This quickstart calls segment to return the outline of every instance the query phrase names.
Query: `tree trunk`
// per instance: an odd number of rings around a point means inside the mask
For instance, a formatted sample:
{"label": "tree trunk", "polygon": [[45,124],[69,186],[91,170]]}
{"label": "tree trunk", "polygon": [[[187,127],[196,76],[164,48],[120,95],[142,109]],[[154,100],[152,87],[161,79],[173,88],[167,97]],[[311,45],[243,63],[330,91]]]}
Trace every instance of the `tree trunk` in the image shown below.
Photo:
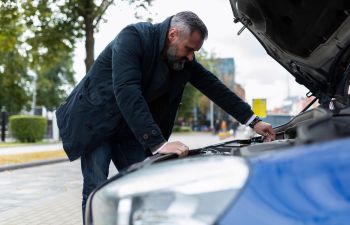
{"label": "tree trunk", "polygon": [[85,26],[86,38],[85,43],[86,57],[85,62],[86,68],[86,72],[88,72],[90,68],[94,61],[94,35],[93,18],[92,18],[88,16],[84,18]]}

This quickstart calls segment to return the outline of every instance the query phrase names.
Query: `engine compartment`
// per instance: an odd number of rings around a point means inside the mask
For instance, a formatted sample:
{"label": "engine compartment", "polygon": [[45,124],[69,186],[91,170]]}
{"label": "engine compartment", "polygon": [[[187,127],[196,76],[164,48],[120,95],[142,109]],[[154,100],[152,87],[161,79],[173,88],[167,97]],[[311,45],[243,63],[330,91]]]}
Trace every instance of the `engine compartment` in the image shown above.
{"label": "engine compartment", "polygon": [[199,154],[203,155],[218,154],[241,156],[250,156],[260,154],[267,151],[279,151],[294,146],[331,140],[350,136],[350,114],[348,109],[338,114],[334,114],[330,111],[320,107],[315,109],[305,112],[295,117],[289,122],[281,126],[274,128],[277,134],[276,136],[276,140],[271,142],[264,142],[263,138],[260,136],[244,140],[236,140],[189,151],[194,155]]}
{"label": "engine compartment", "polygon": [[[282,151],[294,146],[310,144],[311,143],[321,142],[348,137],[350,136],[350,107],[346,108],[336,113],[333,112],[320,106],[320,107],[307,111],[296,116],[286,124],[274,128],[277,134],[275,141],[265,142],[262,136],[258,136],[248,139],[234,140],[204,147],[196,149],[191,149],[188,155],[194,157],[199,156],[222,155],[232,156],[247,157],[261,154],[265,152],[278,151]],[[121,176],[130,172],[137,170],[155,163],[178,158],[177,154],[158,155],[158,154],[148,158],[142,162],[134,164],[124,171],[119,174]]]}

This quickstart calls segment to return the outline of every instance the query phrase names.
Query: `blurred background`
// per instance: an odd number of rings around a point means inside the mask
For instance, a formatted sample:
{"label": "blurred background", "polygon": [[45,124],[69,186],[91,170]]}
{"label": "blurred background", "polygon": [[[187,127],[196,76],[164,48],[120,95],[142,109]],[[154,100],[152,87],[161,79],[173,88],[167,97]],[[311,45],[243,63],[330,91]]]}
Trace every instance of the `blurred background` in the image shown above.
{"label": "blurred background", "polygon": [[[233,91],[254,107],[255,112],[274,126],[287,122],[292,116],[300,112],[311,100],[306,97],[307,90],[302,86],[297,84],[289,73],[269,56],[250,32],[246,29],[239,37],[237,33],[243,25],[234,23],[230,4],[228,0],[203,1],[197,0],[188,1],[182,0],[173,1],[163,0],[130,0],[126,1],[100,0],[78,0],[16,1],[0,0],[0,98],[1,120],[3,133],[2,140],[6,137],[12,139],[8,124],[10,116],[18,115],[37,116],[47,119],[44,139],[59,140],[57,127],[55,125],[54,111],[86,73],[95,59],[108,43],[113,40],[120,30],[129,24],[144,21],[157,23],[178,12],[188,10],[195,12],[208,27],[209,36],[202,49],[196,53],[197,59],[217,76]],[[229,132],[222,135],[233,135],[239,126],[237,122],[190,85],[187,85],[174,129],[175,132],[201,131],[214,133]]]}

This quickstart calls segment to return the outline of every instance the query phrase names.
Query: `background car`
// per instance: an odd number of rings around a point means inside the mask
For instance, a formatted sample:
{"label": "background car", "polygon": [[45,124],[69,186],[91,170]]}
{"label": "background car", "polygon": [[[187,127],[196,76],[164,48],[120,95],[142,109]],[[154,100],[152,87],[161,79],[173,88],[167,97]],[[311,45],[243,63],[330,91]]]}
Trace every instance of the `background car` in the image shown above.
{"label": "background car", "polygon": [[350,109],[349,105],[350,55],[350,2],[345,0],[324,1],[254,0],[230,0],[235,19],[256,36],[269,54],[295,77],[297,82],[307,87],[320,104],[317,108],[301,113],[282,126],[276,127],[277,137],[274,142],[265,142],[260,136],[244,140],[237,140],[190,151],[190,157],[178,160],[176,155],[160,155],[154,156],[123,171],[95,190],[90,196],[87,209],[86,222],[93,225],[148,224],[255,224],[294,224],[349,224],[350,218]]}

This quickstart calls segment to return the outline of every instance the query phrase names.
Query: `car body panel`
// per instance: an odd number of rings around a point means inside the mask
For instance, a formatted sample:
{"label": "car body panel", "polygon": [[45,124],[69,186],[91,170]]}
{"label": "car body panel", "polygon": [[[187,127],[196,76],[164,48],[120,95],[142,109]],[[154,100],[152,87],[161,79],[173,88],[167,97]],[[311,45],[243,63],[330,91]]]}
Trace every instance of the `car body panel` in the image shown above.
{"label": "car body panel", "polygon": [[253,225],[258,224],[262,225],[273,224],[293,225],[306,224],[310,225],[331,224],[348,224],[350,220],[350,144],[350,138],[324,143],[296,147],[284,152],[276,152],[273,154],[267,154],[249,159],[251,172],[245,189],[217,224],[221,225],[232,224],[236,224]]}

